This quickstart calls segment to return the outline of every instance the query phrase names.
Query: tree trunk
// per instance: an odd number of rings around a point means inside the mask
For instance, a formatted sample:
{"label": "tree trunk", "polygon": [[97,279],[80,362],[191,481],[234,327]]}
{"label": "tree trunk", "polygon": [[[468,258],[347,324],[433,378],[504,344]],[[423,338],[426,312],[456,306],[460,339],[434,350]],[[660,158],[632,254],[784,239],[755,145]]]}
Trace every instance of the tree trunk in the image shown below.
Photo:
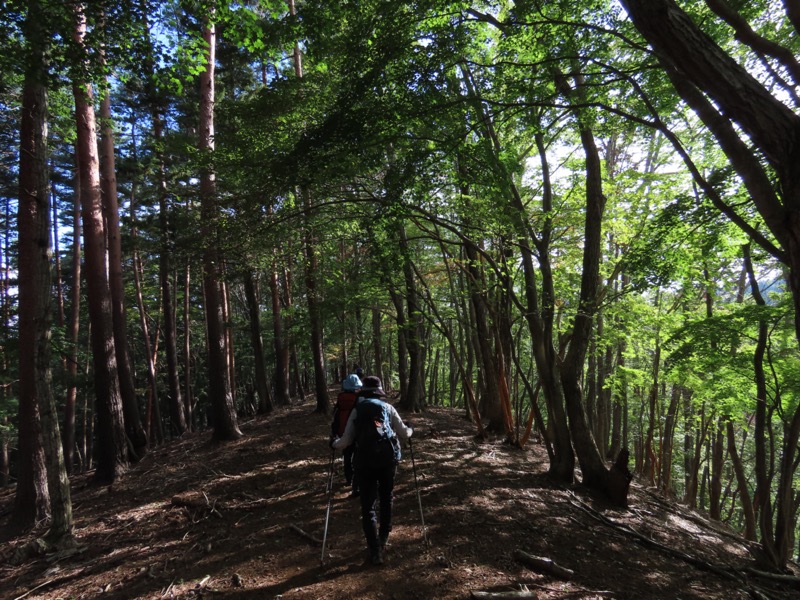
{"label": "tree trunk", "polygon": [[184,328],[183,347],[184,369],[184,387],[183,391],[184,405],[187,429],[194,430],[195,426],[193,393],[192,391],[191,348],[191,296],[190,292],[191,276],[191,264],[188,257],[184,268],[183,287],[184,294],[183,309],[183,322]]}
{"label": "tree trunk", "polygon": [[52,317],[49,184],[47,165],[47,108],[45,40],[39,24],[38,2],[31,0],[25,26],[26,36],[30,53],[24,81],[20,138],[20,196],[18,213],[19,275],[19,326],[20,358],[19,379],[20,403],[37,403],[41,426],[42,444],[46,465],[47,493],[41,493],[43,499],[49,495],[50,527],[44,538],[47,543],[62,546],[74,543],[70,490],[65,463],[50,370],[50,330]]}
{"label": "tree trunk", "polygon": [[756,541],[756,526],[754,508],[750,494],[748,481],[742,460],[736,446],[736,437],[732,420],[726,421],[726,427],[728,450],[734,470],[739,490],[739,496],[745,525],[744,530],[745,539],[753,541]]}
{"label": "tree trunk", "polygon": [[277,266],[273,263],[270,273],[270,286],[272,309],[273,342],[275,354],[275,369],[274,373],[275,393],[275,403],[280,406],[287,406],[290,401],[290,356],[288,341],[284,338],[282,318],[282,310]]}
{"label": "tree trunk", "polygon": [[233,336],[233,327],[230,302],[230,289],[227,280],[227,270],[226,265],[223,261],[223,268],[221,282],[221,293],[225,340],[226,363],[228,368],[228,375],[231,392],[234,399],[237,397],[237,385],[235,359]]}
{"label": "tree trunk", "polygon": [[48,360],[50,319],[49,211],[47,161],[47,94],[45,84],[44,34],[35,23],[37,2],[31,1],[26,22],[26,45],[28,53],[22,99],[20,137],[18,226],[18,272],[19,400],[18,479],[13,517],[15,528],[27,529],[51,513],[51,499],[48,487],[48,475],[56,466],[51,463],[52,458],[47,451],[52,433],[43,428],[53,426],[53,422],[42,418],[42,408],[48,411],[52,398]]}
{"label": "tree trunk", "polygon": [[422,335],[423,327],[412,261],[410,254],[407,235],[404,227],[401,222],[398,227],[399,244],[403,262],[403,271],[406,294],[407,326],[405,330],[406,346],[409,358],[409,364],[407,394],[401,396],[398,406],[404,410],[414,412],[421,412],[424,399],[424,381],[423,374],[424,366],[422,342]]}
{"label": "tree trunk", "polygon": [[624,490],[624,497],[620,497],[617,489],[611,489],[613,482],[586,422],[580,381],[596,308],[596,301],[598,294],[602,236],[601,231],[602,218],[606,201],[602,188],[600,159],[592,131],[584,126],[580,126],[579,131],[586,158],[586,204],[584,246],[579,306],[573,322],[573,328],[568,350],[561,369],[561,380],[574,448],[581,467],[584,485],[607,493],[615,503],[625,505],[627,501],[627,485]]}
{"label": "tree trunk", "polygon": [[323,331],[317,287],[317,262],[316,249],[309,221],[311,206],[310,194],[304,190],[303,192],[307,223],[305,234],[304,251],[306,262],[305,274],[310,333],[310,347],[314,373],[314,385],[316,401],[316,413],[326,414],[330,413],[330,401],[328,396],[323,347]]}
{"label": "tree trunk", "polygon": [[659,488],[665,493],[671,492],[672,482],[671,478],[672,473],[674,438],[674,432],[677,412],[681,395],[681,390],[679,386],[673,385],[670,398],[670,403],[665,418],[663,435],[661,442],[660,459]]}
{"label": "tree trunk", "polygon": [[400,397],[403,398],[408,395],[408,367],[407,334],[407,322],[403,299],[399,292],[393,286],[389,285],[389,293],[395,308],[397,328],[397,336],[398,376],[400,391]]}
{"label": "tree trunk", "polygon": [[[124,473],[128,464],[128,452],[113,333],[111,293],[106,270],[105,239],[97,146],[96,124],[91,83],[84,81],[73,81],[73,88],[76,108],[77,142],[81,175],[81,199],[86,268],[87,293],[91,331],[97,418],[97,467],[94,480],[103,483],[111,483]],[[80,7],[76,6],[73,38],[86,59],[89,50],[85,47],[86,18]]]}
{"label": "tree trunk", "polygon": [[[780,85],[764,84],[748,72],[747,68],[717,45],[674,0],[623,0],[622,4],[635,26],[651,46],[676,90],[706,125],[740,177],[752,203],[777,241],[778,247],[754,229],[729,205],[725,204],[712,187],[695,175],[714,205],[747,232],[751,238],[788,266],[795,321],[795,336],[800,344],[800,217],[796,208],[800,203],[800,179],[797,175],[800,117],[773,89],[782,89]],[[768,538],[762,541],[775,567],[783,568],[790,555],[791,489],[797,466],[797,438],[800,434],[800,405],[785,417],[785,452],[781,456],[780,476],[776,488],[776,523],[774,548]],[[767,55],[779,62],[794,86],[800,83],[800,67],[792,50],[755,33],[747,27],[736,27],[737,38],[760,56]],[[800,11],[786,3],[785,16],[795,25]],[[760,492],[766,496],[769,488],[760,487]],[[761,162],[762,155],[769,167]]]}
{"label": "tree trunk", "polygon": [[373,373],[380,378],[384,385],[387,385],[383,371],[383,364],[384,360],[383,355],[381,320],[382,321],[380,309],[374,305],[371,311],[372,319],[372,343],[374,358],[374,364]]}
{"label": "tree trunk", "polygon": [[70,291],[70,311],[69,328],[67,336],[69,350],[66,367],[67,385],[64,408],[64,447],[65,467],[68,473],[72,473],[74,462],[74,455],[76,450],[75,429],[75,421],[77,405],[77,385],[76,378],[78,370],[78,339],[80,324],[81,292],[81,236],[80,200],[81,190],[79,168],[76,167],[74,185],[72,251],[71,263],[72,267],[72,279]]}
{"label": "tree trunk", "polygon": [[225,333],[220,285],[221,264],[222,258],[219,246],[218,215],[215,175],[210,160],[214,147],[215,60],[216,48],[216,30],[210,13],[204,26],[203,35],[207,50],[205,69],[200,76],[200,124],[199,151],[210,159],[202,168],[200,179],[201,217],[205,247],[203,254],[203,283],[207,334],[209,394],[214,440],[233,440],[241,437],[233,398],[230,387],[225,338]]}
{"label": "tree trunk", "polygon": [[147,451],[147,438],[139,414],[128,350],[127,329],[127,320],[125,308],[125,285],[122,274],[122,257],[119,209],[116,178],[110,92],[106,90],[100,105],[101,140],[100,147],[101,189],[105,222],[109,273],[108,271],[112,308],[112,323],[116,357],[126,432],[131,445],[130,459],[137,462]]}
{"label": "tree trunk", "polygon": [[157,183],[159,210],[159,223],[161,242],[161,248],[159,260],[159,276],[163,306],[163,324],[166,364],[166,372],[170,421],[170,428],[173,436],[181,436],[187,429],[187,413],[182,396],[178,366],[176,309],[173,291],[173,227],[170,223],[173,209],[169,202],[169,196],[166,177],[166,168],[163,150],[163,120],[156,98],[151,98],[151,113],[156,152]]}
{"label": "tree trunk", "polygon": [[244,287],[248,311],[250,318],[250,331],[254,357],[255,369],[255,387],[259,397],[258,410],[259,414],[267,414],[273,411],[272,400],[269,393],[269,388],[265,362],[264,351],[261,329],[260,306],[256,284],[252,272],[248,270],[244,274]]}

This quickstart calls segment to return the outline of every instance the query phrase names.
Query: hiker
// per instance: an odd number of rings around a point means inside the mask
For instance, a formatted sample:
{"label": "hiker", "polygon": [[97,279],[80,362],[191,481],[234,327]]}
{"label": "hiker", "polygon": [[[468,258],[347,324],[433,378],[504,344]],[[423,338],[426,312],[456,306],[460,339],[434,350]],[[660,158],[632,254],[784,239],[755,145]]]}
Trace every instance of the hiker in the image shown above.
{"label": "hiker", "polygon": [[[331,426],[331,437],[340,437],[344,434],[346,425],[356,402],[358,392],[362,387],[362,383],[358,375],[350,374],[342,382],[342,391],[338,394],[333,413],[333,418]],[[359,493],[358,481],[354,476],[353,458],[355,451],[355,444],[351,444],[342,451],[346,485],[351,487],[351,497],[357,497]]]}
{"label": "hiker", "polygon": [[[404,439],[411,437],[413,430],[405,425],[394,407],[386,402],[380,379],[374,376],[366,376],[363,381],[363,385],[342,437],[331,439],[331,447],[337,449],[345,448],[354,442],[356,447],[355,471],[360,490],[362,525],[372,563],[378,565],[383,563],[383,555],[392,527],[392,496],[397,465],[401,457],[400,445],[398,436]],[[379,507],[376,511],[376,500]]]}

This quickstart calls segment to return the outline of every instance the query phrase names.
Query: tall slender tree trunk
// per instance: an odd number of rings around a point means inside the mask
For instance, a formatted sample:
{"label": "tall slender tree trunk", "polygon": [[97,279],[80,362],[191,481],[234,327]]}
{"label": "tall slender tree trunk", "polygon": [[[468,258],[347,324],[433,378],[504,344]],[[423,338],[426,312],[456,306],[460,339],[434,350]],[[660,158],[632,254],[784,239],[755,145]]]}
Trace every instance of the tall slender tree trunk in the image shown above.
{"label": "tall slender tree trunk", "polygon": [[663,436],[661,442],[660,459],[659,488],[666,493],[670,493],[672,486],[672,472],[673,458],[674,436],[676,417],[680,402],[681,395],[681,387],[673,384],[670,397],[670,403],[664,421],[664,427]]}
{"label": "tall slender tree trunk", "polygon": [[[315,412],[325,414],[330,411],[330,400],[328,396],[323,347],[323,328],[320,310],[320,302],[317,285],[317,268],[318,261],[313,229],[311,222],[313,206],[310,190],[303,188],[300,193],[305,211],[306,230],[304,234],[303,247],[305,258],[305,274],[310,333],[310,347],[314,373],[314,384],[316,399],[316,407]],[[293,64],[296,78],[302,79],[303,75],[302,54],[299,43],[295,43],[293,49]],[[289,11],[292,16],[296,15],[295,0],[288,0]]]}
{"label": "tall slender tree trunk", "polygon": [[401,222],[398,226],[400,249],[403,256],[403,271],[405,283],[406,295],[407,325],[406,330],[406,343],[409,359],[409,376],[406,396],[401,396],[399,406],[404,410],[418,412],[422,410],[424,380],[423,375],[424,363],[423,359],[421,309],[418,298],[417,289],[407,235],[404,227]]}
{"label": "tall slender tree trunk", "polygon": [[[111,294],[106,269],[105,239],[97,146],[96,124],[91,83],[76,80],[72,83],[76,107],[77,141],[81,174],[81,198],[84,242],[86,255],[87,287],[93,358],[97,421],[97,467],[94,478],[99,482],[111,483],[124,473],[128,464],[128,450],[119,382],[113,331]],[[75,5],[75,26],[73,37],[85,60],[89,53],[85,46],[86,20],[82,5]]]}
{"label": "tall slender tree trunk", "polygon": [[[200,179],[201,217],[205,247],[203,254],[203,282],[207,333],[209,393],[212,413],[213,437],[218,440],[234,440],[242,436],[238,426],[234,401],[230,386],[220,282],[222,257],[219,247],[219,232],[217,228],[218,212],[216,197],[215,173],[208,161],[202,168]],[[205,69],[200,76],[200,127],[199,150],[210,159],[214,149],[214,124],[216,32],[212,14],[208,15],[203,31],[203,37],[208,48]]]}
{"label": "tall slender tree trunk", "polygon": [[81,234],[80,201],[81,188],[79,168],[76,164],[74,187],[71,271],[72,269],[72,281],[70,291],[70,308],[69,329],[67,333],[69,348],[66,367],[67,381],[68,381],[64,407],[64,446],[65,466],[68,473],[72,473],[74,462],[74,455],[76,450],[75,435],[75,428],[77,401],[78,343],[80,323],[81,301]]}
{"label": "tall slender tree trunk", "polygon": [[[314,372],[314,385],[316,400],[316,407],[315,412],[326,414],[330,411],[330,401],[328,396],[323,349],[323,339],[322,322],[316,281],[318,265],[315,246],[311,230],[308,226],[305,233],[304,248],[306,263],[305,275],[306,279],[307,302],[309,314],[310,346]],[[311,204],[308,193],[304,192],[306,199],[304,203],[306,207],[308,221]]]}
{"label": "tall slender tree trunk", "polygon": [[226,363],[228,370],[228,377],[231,393],[234,399],[237,397],[237,387],[234,346],[233,337],[233,330],[230,301],[230,289],[227,280],[227,270],[224,260],[221,282],[221,289],[222,309],[224,328]]}
{"label": "tall slender tree trunk", "polygon": [[274,373],[275,395],[275,403],[280,406],[287,406],[290,401],[290,355],[288,343],[284,336],[281,299],[277,266],[273,263],[270,273],[270,288],[272,311],[273,343],[275,355],[275,369]]}
{"label": "tall slender tree trunk", "polygon": [[[0,344],[0,367],[5,373],[9,366],[9,357],[6,351],[7,341],[10,336],[11,315],[10,284],[11,269],[10,265],[11,214],[11,197],[7,195],[3,208],[2,257],[2,267],[0,271]],[[0,422],[4,426],[0,428],[0,486],[8,485],[10,477],[10,439],[9,416],[5,415]],[[5,406],[9,393],[10,385],[0,385],[0,405]]]}
{"label": "tall slender tree trunk", "polygon": [[[55,193],[51,193],[52,202],[51,206],[52,216],[52,236],[54,263],[54,285],[56,296],[56,326],[62,330],[65,325],[65,307],[63,274],[61,262],[60,241],[59,215],[56,196]],[[62,357],[62,366],[64,361],[64,357]]]}
{"label": "tall slender tree trunk", "polygon": [[371,309],[372,335],[372,346],[374,358],[374,364],[373,373],[383,381],[386,379],[383,371],[383,364],[384,360],[383,355],[381,320],[381,314],[380,310],[376,305]]}
{"label": "tall slender tree trunk", "polygon": [[194,415],[194,405],[192,389],[191,350],[191,296],[190,292],[191,276],[191,264],[187,257],[183,273],[183,290],[184,294],[183,305],[183,323],[184,327],[183,346],[184,370],[184,386],[183,393],[186,423],[188,429],[193,431],[195,422]]}
{"label": "tall slender tree trunk", "polygon": [[170,222],[173,208],[170,204],[166,178],[166,169],[163,151],[163,120],[160,111],[154,107],[152,111],[153,121],[153,130],[157,151],[157,159],[159,215],[159,224],[161,232],[161,249],[159,267],[159,274],[163,306],[163,325],[166,362],[166,372],[169,395],[168,399],[171,431],[174,436],[181,436],[187,429],[187,417],[181,391],[178,365],[176,312],[172,281],[173,273],[173,227]]}
{"label": "tall slender tree trunk", "polygon": [[270,398],[268,380],[266,370],[264,351],[261,329],[260,306],[256,281],[251,271],[247,270],[244,275],[244,286],[247,305],[250,318],[250,331],[254,357],[256,382],[255,387],[259,397],[258,412],[264,414],[272,412],[273,408],[272,398]]}
{"label": "tall slender tree trunk", "polygon": [[108,273],[112,307],[112,316],[114,343],[126,433],[131,445],[130,459],[138,461],[147,451],[147,437],[140,418],[128,348],[127,331],[127,319],[125,307],[125,285],[122,273],[122,257],[119,208],[115,167],[115,156],[111,109],[110,91],[106,90],[101,101],[100,110],[101,135],[100,146],[101,189],[105,222],[108,259]]}
{"label": "tall slender tree trunk", "polygon": [[398,365],[397,363],[400,397],[402,398],[408,396],[408,370],[407,331],[407,322],[403,299],[400,293],[396,290],[394,286],[390,285],[389,290],[390,296],[395,307],[397,328],[397,347]]}

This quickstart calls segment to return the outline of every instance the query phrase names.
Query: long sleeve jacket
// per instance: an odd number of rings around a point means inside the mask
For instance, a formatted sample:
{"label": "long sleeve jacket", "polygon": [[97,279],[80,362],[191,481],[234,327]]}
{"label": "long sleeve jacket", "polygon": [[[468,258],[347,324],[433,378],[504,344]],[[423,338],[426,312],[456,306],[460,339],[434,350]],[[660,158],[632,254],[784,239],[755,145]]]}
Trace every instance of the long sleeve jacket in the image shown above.
{"label": "long sleeve jacket", "polygon": [[[356,402],[356,407],[351,412],[345,428],[344,434],[333,442],[332,447],[336,449],[343,449],[354,443],[356,434],[356,427],[355,423],[359,398]],[[390,415],[390,419],[391,427],[398,437],[405,439],[411,437],[413,430],[405,425],[395,408],[391,404],[384,402]]]}

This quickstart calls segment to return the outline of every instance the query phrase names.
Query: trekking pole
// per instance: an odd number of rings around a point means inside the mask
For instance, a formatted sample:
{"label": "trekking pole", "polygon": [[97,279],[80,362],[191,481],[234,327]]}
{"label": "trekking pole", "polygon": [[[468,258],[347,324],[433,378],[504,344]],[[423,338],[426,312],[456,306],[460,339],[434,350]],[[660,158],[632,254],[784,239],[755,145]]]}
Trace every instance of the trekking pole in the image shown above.
{"label": "trekking pole", "polygon": [[410,436],[408,439],[414,477],[416,492],[419,508],[422,528],[424,543],[427,548],[429,545],[427,538],[421,499],[419,488],[416,468],[413,447],[412,439]]}
{"label": "trekking pole", "polygon": [[335,453],[335,449],[331,449],[331,454],[328,480],[327,487],[327,496],[328,496],[323,538],[322,545],[321,564],[324,564],[325,556],[326,544],[331,507],[332,503],[333,480]]}

